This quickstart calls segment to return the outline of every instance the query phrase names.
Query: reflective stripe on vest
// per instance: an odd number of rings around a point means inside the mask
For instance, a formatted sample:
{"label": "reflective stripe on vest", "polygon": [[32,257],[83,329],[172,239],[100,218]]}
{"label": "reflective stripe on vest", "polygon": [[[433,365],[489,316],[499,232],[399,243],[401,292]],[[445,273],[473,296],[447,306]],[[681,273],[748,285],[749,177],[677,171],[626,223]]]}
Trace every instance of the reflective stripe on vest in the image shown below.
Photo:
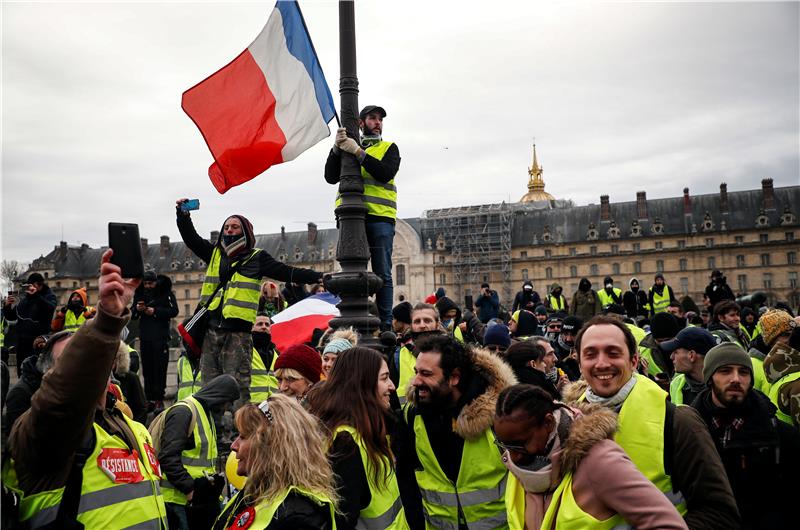
{"label": "reflective stripe on vest", "polygon": [[261,356],[255,348],[253,348],[251,366],[251,375],[250,398],[250,403],[260,403],[268,398],[269,396],[278,391],[278,382],[274,372],[274,365],[278,356],[274,351],[270,370],[267,370],[265,365]]}
{"label": "reflective stripe on vest", "polygon": [[359,518],[355,528],[359,530],[399,530],[408,528],[400,497],[396,475],[388,458],[381,457],[384,465],[388,467],[390,473],[385,482],[375,483],[374,468],[369,458],[363,439],[353,427],[343,425],[336,428],[332,437],[334,441],[337,434],[341,432],[349,433],[359,449],[363,468],[367,479],[370,491],[370,503],[360,511]]}
{"label": "reflective stripe on vest", "polygon": [[[223,289],[216,295],[207,308],[213,312],[222,302],[222,318],[235,318],[254,323],[257,312],[260,294],[260,268],[257,256],[261,249],[253,249],[250,254],[244,257],[239,269],[229,280]],[[201,291],[200,303],[205,303],[214,292],[219,282],[219,270],[223,251],[218,247],[214,247]],[[231,268],[240,262],[230,263]]]}
{"label": "reflective stripe on vest", "polygon": [[652,309],[654,314],[666,311],[667,307],[669,306],[670,300],[669,291],[669,287],[665,284],[661,295],[659,295],[651,286],[650,290],[653,295],[653,307]]}
{"label": "reflective stripe on vest", "polygon": [[[184,406],[193,408],[196,419],[193,435],[194,447],[184,450],[181,455],[181,461],[187,473],[194,479],[202,477],[206,473],[210,475],[216,472],[215,464],[217,457],[217,444],[214,423],[210,419],[200,403],[194,397],[190,396],[184,400],[177,403],[172,407]],[[183,505],[187,504],[186,496],[172,485],[165,477],[161,483],[164,494],[165,502]]]}
{"label": "reflective stripe on vest", "polygon": [[602,308],[615,303],[621,304],[621,297],[622,293],[621,289],[617,288],[612,288],[613,293],[619,300],[619,302],[615,301],[612,295],[608,294],[604,288],[596,292],[599,298]]}
{"label": "reflective stripe on vest", "polygon": [[[363,196],[364,204],[367,209],[367,214],[381,217],[396,218],[397,202],[397,190],[393,178],[387,183],[382,183],[374,179],[362,166],[361,173],[364,184],[364,192]],[[388,150],[393,143],[382,141],[366,148],[365,152],[378,160],[382,160]],[[335,205],[338,207],[341,203],[341,197],[337,194]]]}
{"label": "reflective stripe on vest", "polygon": [[553,296],[554,295],[549,295],[549,300],[550,308],[554,310],[563,310],[565,306],[565,298],[562,294],[557,297]]}
{"label": "reflective stripe on vest", "polygon": [[556,528],[560,530],[581,530],[585,529],[600,530],[620,530],[633,528],[617,513],[602,521],[583,511],[575,500],[572,489],[573,481],[573,473],[566,473],[558,487],[554,492],[548,508],[544,516],[541,528],[546,529]]}
{"label": "reflective stripe on vest", "polygon": [[[144,443],[151,445],[151,440],[144,426],[122,415],[136,439],[139,470],[144,480],[134,483],[115,483],[99,466],[98,459],[103,449],[130,449],[120,438],[111,435],[94,423],[95,446],[82,471],[81,493],[77,519],[85,528],[122,529],[135,528],[156,530],[167,527],[166,512],[158,481],[158,477],[151,465],[144,447]],[[29,496],[22,496],[19,508],[20,521],[27,522],[30,528],[38,528],[55,521],[64,491],[62,487],[56,490],[42,492]]]}
{"label": "reflective stripe on vest", "polygon": [[461,511],[470,529],[484,529],[507,528],[507,516],[504,497],[508,472],[494,443],[493,433],[488,429],[476,439],[464,441],[462,456],[457,480],[454,485],[447,477],[438,462],[431,446],[422,417],[416,414],[413,424],[416,440],[416,452],[422,468],[414,471],[422,498],[424,516],[429,523],[437,528],[451,528],[458,530],[459,511]]}
{"label": "reflective stripe on vest", "polygon": [[634,374],[637,380],[619,412],[618,423],[619,427],[614,439],[625,451],[641,473],[665,494],[682,516],[686,514],[685,500],[680,492],[674,492],[670,476],[666,474],[664,466],[664,423],[666,415],[666,393],[654,382],[647,377]]}
{"label": "reflective stripe on vest", "polygon": [[782,421],[790,425],[795,426],[793,419],[791,416],[782,411],[780,403],[780,391],[783,386],[796,380],[800,379],[800,372],[795,372],[786,375],[771,385],[769,391],[769,398],[776,407],[776,417]]}
{"label": "reflective stripe on vest", "polygon": [[202,387],[201,378],[201,374],[199,370],[195,373],[189,360],[184,356],[180,356],[177,363],[176,374],[177,372],[177,400],[181,401],[195,393]]}
{"label": "reflective stripe on vest", "polygon": [[64,322],[63,331],[72,331],[76,330],[83,325],[86,320],[84,311],[82,311],[76,316],[74,312],[70,310],[67,310],[64,318]]}
{"label": "reflective stripe on vest", "polygon": [[402,346],[399,355],[399,376],[397,393],[401,406],[407,402],[407,392],[411,381],[415,375],[415,370],[416,358],[407,346]]}

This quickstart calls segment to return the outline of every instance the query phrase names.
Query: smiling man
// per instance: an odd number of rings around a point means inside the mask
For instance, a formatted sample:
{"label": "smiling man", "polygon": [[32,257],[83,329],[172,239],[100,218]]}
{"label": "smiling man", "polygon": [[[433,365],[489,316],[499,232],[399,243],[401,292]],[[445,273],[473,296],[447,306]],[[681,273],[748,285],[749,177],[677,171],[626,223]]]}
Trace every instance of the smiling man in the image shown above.
{"label": "smiling man", "polygon": [[624,323],[613,317],[597,316],[589,321],[578,334],[575,345],[578,352],[581,372],[589,387],[581,399],[612,409],[619,414],[619,428],[614,440],[620,444],[640,471],[667,496],[684,516],[689,528],[739,528],[738,514],[732,492],[719,457],[699,415],[689,407],[677,407],[667,401],[667,393],[648,378],[635,373],[639,358],[634,337]]}

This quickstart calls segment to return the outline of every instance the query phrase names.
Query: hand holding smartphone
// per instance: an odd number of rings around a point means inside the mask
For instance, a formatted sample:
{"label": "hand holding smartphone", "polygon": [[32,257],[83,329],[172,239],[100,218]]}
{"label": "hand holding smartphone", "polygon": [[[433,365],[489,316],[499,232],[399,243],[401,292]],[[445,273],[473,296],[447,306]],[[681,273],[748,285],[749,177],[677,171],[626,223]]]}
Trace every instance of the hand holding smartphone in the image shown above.
{"label": "hand holding smartphone", "polygon": [[138,225],[129,223],[116,223],[110,222],[108,226],[109,234],[109,247],[114,251],[110,261],[121,268],[123,278],[143,278],[144,268]]}

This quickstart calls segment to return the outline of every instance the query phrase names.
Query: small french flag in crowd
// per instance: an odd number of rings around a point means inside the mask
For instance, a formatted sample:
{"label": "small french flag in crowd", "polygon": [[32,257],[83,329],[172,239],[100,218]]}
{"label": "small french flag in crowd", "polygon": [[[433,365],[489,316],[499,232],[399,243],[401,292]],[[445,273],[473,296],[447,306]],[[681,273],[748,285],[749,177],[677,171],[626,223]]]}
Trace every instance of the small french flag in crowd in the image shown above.
{"label": "small french flag in crowd", "polygon": [[341,301],[338,297],[329,292],[322,292],[305,298],[272,317],[271,335],[273,342],[279,352],[284,350],[291,345],[305,343],[311,340],[314,329],[327,329],[329,321],[333,318],[341,315],[336,305]]}
{"label": "small french flag in crowd", "polygon": [[262,31],[251,45],[230,63],[183,94],[182,108],[199,128],[215,160],[209,169],[209,178],[220,193],[254,178],[273,165],[292,160],[330,134],[328,123],[335,115],[333,99],[314,49],[297,2],[279,0]]}

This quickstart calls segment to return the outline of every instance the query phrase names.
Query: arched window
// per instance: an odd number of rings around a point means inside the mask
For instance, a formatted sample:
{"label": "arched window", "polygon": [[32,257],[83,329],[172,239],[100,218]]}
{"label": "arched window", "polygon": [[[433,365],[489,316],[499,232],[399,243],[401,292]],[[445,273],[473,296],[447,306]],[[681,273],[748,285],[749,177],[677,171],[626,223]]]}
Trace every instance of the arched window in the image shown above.
{"label": "arched window", "polygon": [[395,277],[396,275],[395,285],[401,286],[406,284],[406,272],[405,265],[399,264],[396,267]]}

